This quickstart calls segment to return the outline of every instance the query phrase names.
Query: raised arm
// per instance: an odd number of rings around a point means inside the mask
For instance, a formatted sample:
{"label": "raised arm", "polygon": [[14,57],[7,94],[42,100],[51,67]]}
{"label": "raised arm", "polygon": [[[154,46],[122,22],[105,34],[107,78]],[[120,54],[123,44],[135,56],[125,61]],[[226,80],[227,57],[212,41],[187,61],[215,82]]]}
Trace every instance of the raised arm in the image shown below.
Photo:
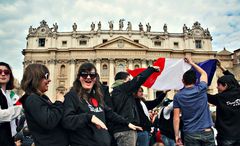
{"label": "raised arm", "polygon": [[126,83],[121,85],[124,90],[128,92],[132,92],[138,89],[139,89],[139,88],[148,78],[150,76],[155,72],[159,72],[159,70],[160,70],[158,66],[152,66],[150,67],[149,67],[145,70],[135,77],[130,81],[126,82]]}
{"label": "raised arm", "polygon": [[221,68],[222,73],[225,75],[230,75],[234,76],[231,72],[224,67],[219,59],[216,60],[218,60],[217,65],[219,68],[220,70]]}
{"label": "raised arm", "polygon": [[200,81],[205,81],[203,82],[208,83],[208,78],[207,74],[203,69],[193,62],[191,58],[187,57],[186,56],[185,61],[191,65],[192,67],[193,65],[193,68],[197,70],[200,74]]}

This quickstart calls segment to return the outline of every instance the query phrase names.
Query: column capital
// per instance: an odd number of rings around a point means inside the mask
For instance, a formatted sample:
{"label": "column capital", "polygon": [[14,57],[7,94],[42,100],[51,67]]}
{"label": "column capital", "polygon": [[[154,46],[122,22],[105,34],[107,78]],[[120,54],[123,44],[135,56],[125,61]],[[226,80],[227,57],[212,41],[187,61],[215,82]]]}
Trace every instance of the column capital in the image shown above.
{"label": "column capital", "polygon": [[101,59],[99,58],[97,58],[95,59],[96,63],[100,63],[101,61]]}
{"label": "column capital", "polygon": [[88,62],[93,63],[94,61],[94,59],[88,59]]}
{"label": "column capital", "polygon": [[133,62],[134,59],[130,58],[126,60],[128,60],[128,62]]}
{"label": "column capital", "polygon": [[146,59],[142,59],[141,61],[142,63],[146,63],[147,60]]}
{"label": "column capital", "polygon": [[71,59],[67,62],[70,64],[76,64],[76,60],[75,59]]}
{"label": "column capital", "polygon": [[111,58],[109,60],[110,63],[114,63],[115,59]]}
{"label": "column capital", "polygon": [[47,63],[50,64],[56,64],[57,62],[57,60],[55,59],[51,59],[47,60]]}

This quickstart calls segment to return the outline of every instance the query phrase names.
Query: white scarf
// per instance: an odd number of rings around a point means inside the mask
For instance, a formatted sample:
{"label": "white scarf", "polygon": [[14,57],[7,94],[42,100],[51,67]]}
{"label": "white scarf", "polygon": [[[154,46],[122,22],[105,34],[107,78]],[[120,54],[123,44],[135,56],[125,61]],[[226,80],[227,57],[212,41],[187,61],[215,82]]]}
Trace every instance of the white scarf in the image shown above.
{"label": "white scarf", "polygon": [[[20,98],[15,94],[12,100],[10,96],[10,91],[8,90],[6,90],[6,94],[1,88],[3,94],[4,94],[7,100],[8,106],[8,107],[12,107],[13,105],[13,100],[17,100],[15,99]],[[11,130],[12,136],[15,136],[17,132],[16,129],[17,126],[16,125],[15,119],[11,120],[13,121],[10,121]]]}
{"label": "white scarf", "polygon": [[144,113],[148,118],[150,121],[150,118],[148,110],[144,102],[142,101],[140,101],[140,103],[143,109]]}

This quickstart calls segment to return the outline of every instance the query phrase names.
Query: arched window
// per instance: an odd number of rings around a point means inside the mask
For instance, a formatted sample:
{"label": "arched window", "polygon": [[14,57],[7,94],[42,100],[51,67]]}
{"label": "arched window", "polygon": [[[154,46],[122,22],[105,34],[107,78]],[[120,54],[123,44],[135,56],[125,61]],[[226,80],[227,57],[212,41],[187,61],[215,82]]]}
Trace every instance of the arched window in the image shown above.
{"label": "arched window", "polygon": [[60,75],[61,77],[65,76],[65,65],[61,65],[60,70]]}
{"label": "arched window", "polygon": [[118,64],[117,68],[117,72],[125,71],[125,66],[122,64]]}
{"label": "arched window", "polygon": [[137,63],[134,67],[134,69],[140,68],[140,67]]}
{"label": "arched window", "polygon": [[102,69],[102,74],[103,76],[107,76],[109,73],[107,64],[103,64]]}

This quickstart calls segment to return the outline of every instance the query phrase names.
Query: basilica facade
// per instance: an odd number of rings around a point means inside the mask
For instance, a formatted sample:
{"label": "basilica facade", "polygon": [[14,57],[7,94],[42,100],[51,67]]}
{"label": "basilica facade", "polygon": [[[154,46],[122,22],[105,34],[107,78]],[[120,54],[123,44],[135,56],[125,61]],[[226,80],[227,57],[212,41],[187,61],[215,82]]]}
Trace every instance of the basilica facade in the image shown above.
{"label": "basilica facade", "polygon": [[[94,63],[100,76],[102,83],[108,85],[110,88],[114,81],[115,74],[120,71],[126,71],[126,69],[132,69],[146,67],[153,64],[152,63],[157,59],[161,57],[172,58],[181,58],[189,56],[196,62],[217,58],[223,61],[224,66],[229,69],[233,69],[233,61],[231,52],[225,51],[224,50],[220,52],[212,51],[212,36],[207,28],[202,28],[200,22],[195,22],[190,28],[183,24],[181,33],[169,33],[167,24],[163,24],[163,29],[159,31],[151,31],[151,27],[148,22],[145,27],[140,23],[138,24],[139,30],[133,30],[131,22],[127,22],[124,28],[124,19],[120,19],[118,24],[114,27],[113,21],[108,21],[109,29],[103,29],[100,21],[98,24],[91,23],[89,30],[83,31],[78,30],[76,22],[72,26],[71,31],[67,32],[59,32],[57,22],[51,28],[45,20],[41,21],[39,26],[35,28],[30,26],[28,35],[27,36],[27,43],[26,47],[22,52],[24,56],[24,67],[32,63],[41,63],[46,65],[50,72],[50,77],[51,81],[48,93],[49,97],[55,97],[56,91],[66,91],[70,89],[73,83],[76,78],[76,74],[80,65],[85,62],[90,62]],[[210,88],[211,92],[216,92],[216,78],[222,74],[218,69],[213,81],[213,84]],[[145,95],[149,98],[154,98],[154,91],[150,89],[145,89]]]}

